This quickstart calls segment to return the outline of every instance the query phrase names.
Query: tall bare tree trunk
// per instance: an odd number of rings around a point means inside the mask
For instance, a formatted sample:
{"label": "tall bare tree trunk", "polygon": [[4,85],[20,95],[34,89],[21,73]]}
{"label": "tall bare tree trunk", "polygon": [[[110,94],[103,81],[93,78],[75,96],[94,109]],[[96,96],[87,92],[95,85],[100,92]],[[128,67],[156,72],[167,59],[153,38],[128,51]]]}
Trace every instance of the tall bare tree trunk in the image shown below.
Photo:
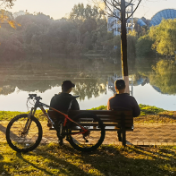
{"label": "tall bare tree trunk", "polygon": [[129,93],[129,83],[128,70],[127,55],[127,38],[126,23],[125,14],[126,16],[125,0],[121,0],[121,58],[122,72],[122,76],[125,82],[126,86],[125,92],[128,93]]}

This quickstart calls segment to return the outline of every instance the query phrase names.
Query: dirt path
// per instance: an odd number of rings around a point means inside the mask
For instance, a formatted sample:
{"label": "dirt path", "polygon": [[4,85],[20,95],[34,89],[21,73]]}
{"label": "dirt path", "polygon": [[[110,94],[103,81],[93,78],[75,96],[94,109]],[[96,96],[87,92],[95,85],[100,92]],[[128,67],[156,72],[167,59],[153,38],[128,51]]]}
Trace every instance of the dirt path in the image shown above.
{"label": "dirt path", "polygon": [[[176,145],[176,123],[172,124],[135,124],[134,131],[132,132],[127,132],[127,138],[128,144],[139,145]],[[49,130],[49,129],[46,124],[46,122],[42,122],[43,132],[43,136],[42,141],[43,143],[58,142],[57,139],[56,132],[53,130]],[[104,141],[103,144],[114,144],[121,145],[118,140],[116,136],[116,132],[106,132],[106,136]],[[0,121],[0,142],[6,142],[5,135],[6,127],[9,122],[7,121]]]}

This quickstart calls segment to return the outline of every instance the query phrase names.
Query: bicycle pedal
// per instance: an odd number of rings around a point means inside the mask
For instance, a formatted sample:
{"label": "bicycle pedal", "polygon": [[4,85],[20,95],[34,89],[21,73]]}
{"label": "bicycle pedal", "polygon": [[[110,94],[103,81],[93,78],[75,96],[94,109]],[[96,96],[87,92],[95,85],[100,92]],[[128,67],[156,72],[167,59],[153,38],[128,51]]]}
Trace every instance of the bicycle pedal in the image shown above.
{"label": "bicycle pedal", "polygon": [[55,130],[55,128],[53,126],[48,129],[50,130]]}

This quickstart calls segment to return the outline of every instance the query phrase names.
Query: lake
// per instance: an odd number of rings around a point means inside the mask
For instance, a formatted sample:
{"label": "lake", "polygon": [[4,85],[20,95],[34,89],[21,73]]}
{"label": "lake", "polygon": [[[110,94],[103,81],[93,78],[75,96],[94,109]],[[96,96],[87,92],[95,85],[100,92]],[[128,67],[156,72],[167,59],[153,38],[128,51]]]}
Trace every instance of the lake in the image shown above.
{"label": "lake", "polygon": [[[121,77],[120,62],[117,62],[112,59],[99,58],[95,59],[72,59],[68,58],[63,62],[60,60],[49,62],[47,61],[43,62],[37,60],[33,62],[23,62],[12,64],[8,63],[0,66],[0,110],[9,111],[27,111],[26,102],[29,93],[35,93],[42,97],[42,102],[49,104],[53,95],[59,93],[61,90],[62,81],[67,80],[71,80],[77,85],[73,91],[72,94],[81,96],[78,99],[81,109],[88,109],[102,105],[106,105],[109,98],[114,95],[114,86],[113,84],[115,80]],[[158,60],[151,63],[141,62],[129,63],[130,87],[131,95],[134,96],[139,104],[143,104],[155,106],[169,110],[176,110],[176,85],[175,66],[174,62],[162,60]]]}

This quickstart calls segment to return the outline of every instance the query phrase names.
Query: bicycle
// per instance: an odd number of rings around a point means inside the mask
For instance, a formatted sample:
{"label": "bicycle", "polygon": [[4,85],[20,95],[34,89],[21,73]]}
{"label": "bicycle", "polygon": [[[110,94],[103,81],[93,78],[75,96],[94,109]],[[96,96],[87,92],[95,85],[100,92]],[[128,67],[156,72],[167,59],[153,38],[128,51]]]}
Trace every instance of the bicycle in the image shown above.
{"label": "bicycle", "polygon": [[[41,109],[45,117],[51,122],[53,127],[56,129],[56,133],[59,140],[59,144],[61,145],[63,144],[63,140],[66,136],[66,140],[70,143],[72,147],[80,151],[87,152],[97,149],[101,145],[104,140],[105,135],[105,131],[103,123],[97,116],[90,113],[82,114],[76,116],[71,119],[68,115],[69,110],[71,109],[72,101],[70,103],[67,114],[57,110],[39,101],[43,99],[35,94],[30,94],[27,100],[27,104],[31,99],[34,101],[34,105],[31,109],[29,114],[23,114],[15,116],[9,123],[6,130],[6,138],[7,142],[12,149],[18,152],[26,152],[34,150],[40,143],[42,139],[43,132],[41,124],[38,119],[34,116],[37,108]],[[92,129],[91,126],[87,127],[81,124],[81,120],[89,119],[89,122],[91,122],[99,128],[96,132],[100,132],[97,140],[97,133],[91,136]],[[48,115],[44,107],[50,108],[52,110],[56,112],[64,118],[59,118],[55,121]]]}

